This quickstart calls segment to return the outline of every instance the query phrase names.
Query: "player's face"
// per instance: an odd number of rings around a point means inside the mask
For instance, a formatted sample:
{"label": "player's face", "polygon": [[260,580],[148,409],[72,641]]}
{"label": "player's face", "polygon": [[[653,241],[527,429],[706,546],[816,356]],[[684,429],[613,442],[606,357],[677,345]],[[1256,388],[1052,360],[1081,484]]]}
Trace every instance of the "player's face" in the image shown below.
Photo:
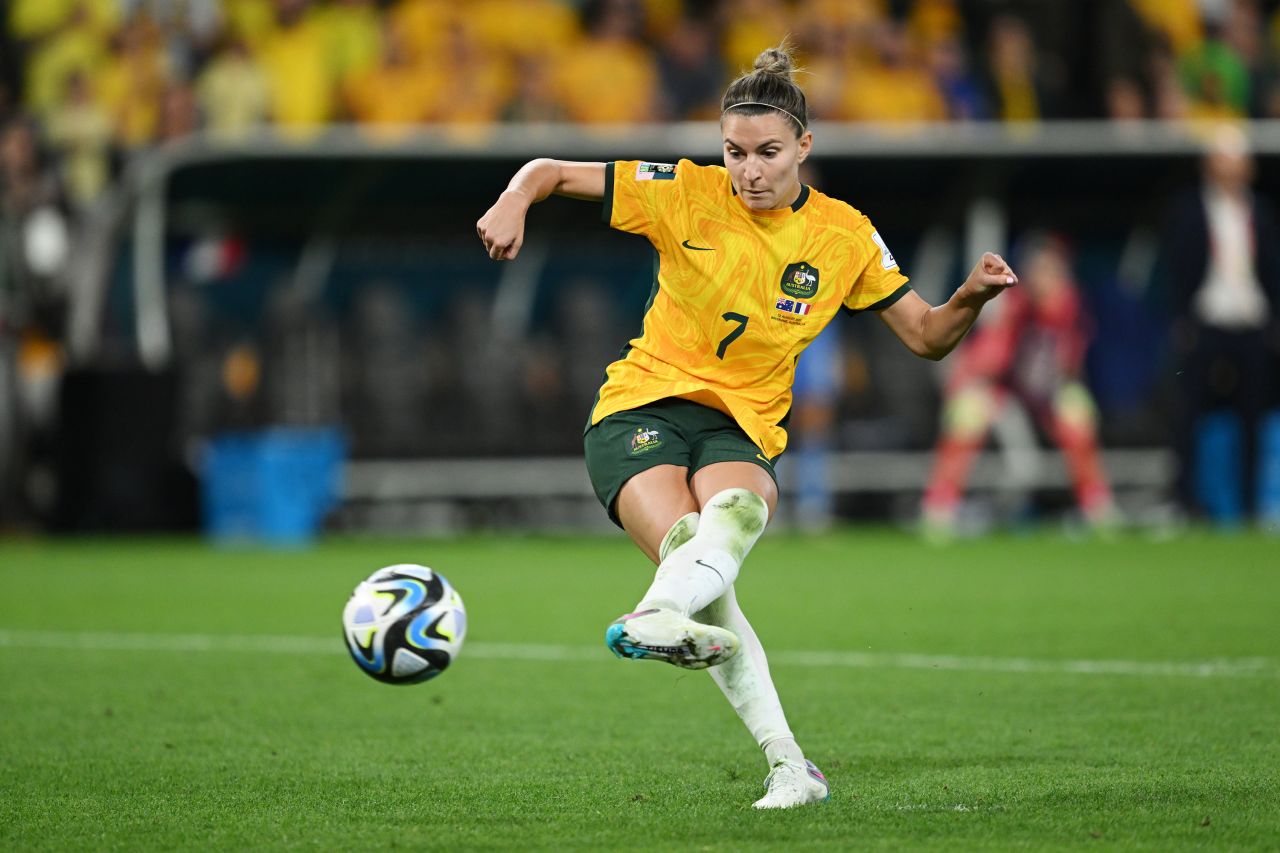
{"label": "player's face", "polygon": [[724,162],[735,188],[746,205],[757,210],[778,209],[790,205],[799,195],[798,168],[810,153],[812,134],[807,132],[797,140],[792,122],[774,111],[758,116],[729,115],[722,122],[724,141]]}

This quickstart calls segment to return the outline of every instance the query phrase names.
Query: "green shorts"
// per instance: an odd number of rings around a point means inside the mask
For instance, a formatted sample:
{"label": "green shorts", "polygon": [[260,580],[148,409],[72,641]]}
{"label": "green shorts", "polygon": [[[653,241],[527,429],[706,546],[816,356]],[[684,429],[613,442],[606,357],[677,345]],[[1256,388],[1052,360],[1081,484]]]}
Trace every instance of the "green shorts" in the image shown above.
{"label": "green shorts", "polygon": [[765,469],[776,480],[773,464],[730,416],[700,404],[676,398],[666,398],[637,408],[614,413],[588,428],[584,436],[585,461],[594,491],[614,523],[621,527],[614,504],[624,484],[633,476],[657,465],[670,464],[688,468],[689,476],[709,464],[728,461],[751,462]]}

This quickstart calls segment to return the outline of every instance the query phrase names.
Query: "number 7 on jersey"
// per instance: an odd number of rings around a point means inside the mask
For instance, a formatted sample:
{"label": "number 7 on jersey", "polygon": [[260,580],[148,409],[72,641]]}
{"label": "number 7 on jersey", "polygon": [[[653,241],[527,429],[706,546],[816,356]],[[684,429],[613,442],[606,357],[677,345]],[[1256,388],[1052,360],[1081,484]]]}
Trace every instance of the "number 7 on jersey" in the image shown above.
{"label": "number 7 on jersey", "polygon": [[717,350],[717,358],[723,360],[727,347],[743,334],[749,321],[749,317],[733,312],[727,312],[722,315],[722,319],[738,324],[737,327],[730,331],[721,341]]}

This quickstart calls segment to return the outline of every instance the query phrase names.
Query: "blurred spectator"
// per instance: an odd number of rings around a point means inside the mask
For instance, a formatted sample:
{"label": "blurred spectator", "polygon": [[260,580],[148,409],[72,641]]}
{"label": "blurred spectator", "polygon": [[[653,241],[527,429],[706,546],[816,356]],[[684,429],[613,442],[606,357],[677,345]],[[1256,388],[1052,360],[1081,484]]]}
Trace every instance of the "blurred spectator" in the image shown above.
{"label": "blurred spectator", "polygon": [[762,45],[777,45],[788,35],[792,26],[790,22],[787,9],[780,0],[739,0],[739,2],[719,5],[720,24],[723,35],[722,50],[729,74],[733,76],[751,69]]}
{"label": "blurred spectator", "polygon": [[655,61],[639,40],[644,28],[642,9],[635,0],[600,0],[586,10],[589,39],[561,59],[557,72],[557,86],[569,120],[588,124],[648,122],[655,119],[658,80]]}
{"label": "blurred spectator", "polygon": [[402,0],[392,7],[389,14],[390,22],[403,39],[407,51],[414,62],[426,61],[438,56],[443,50],[450,27],[458,17],[456,6],[451,0]]}
{"label": "blurred spectator", "polygon": [[39,306],[56,298],[56,280],[65,267],[69,247],[68,230],[62,208],[60,188],[54,172],[43,164],[34,126],[24,118],[10,119],[0,132],[0,330],[20,328],[33,321],[40,312]]}
{"label": "blurred spectator", "polygon": [[78,1],[72,4],[49,4],[64,6],[66,14],[58,18],[54,27],[33,44],[25,72],[26,87],[24,101],[28,110],[43,120],[64,98],[67,83],[74,73],[90,77],[105,58],[107,43],[116,26],[115,5],[108,0],[101,2]]}
{"label": "blurred spectator", "polygon": [[175,81],[167,87],[161,97],[161,104],[158,133],[158,141],[165,142],[177,140],[190,136],[199,130],[200,120],[197,97],[194,88],[186,82]]}
{"label": "blurred spectator", "polygon": [[1235,0],[1223,25],[1223,41],[1239,58],[1246,72],[1249,93],[1246,105],[1246,114],[1255,117],[1264,115],[1269,72],[1267,65],[1265,24],[1261,10],[1256,0]]}
{"label": "blurred spectator", "polygon": [[1154,32],[1161,34],[1176,56],[1189,52],[1199,45],[1203,37],[1203,29],[1197,0],[1129,0],[1131,5]]}
{"label": "blurred spectator", "polygon": [[528,57],[518,63],[515,72],[515,92],[502,111],[502,120],[512,122],[556,122],[565,120],[564,109],[557,95],[550,61],[543,58]]}
{"label": "blurred spectator", "polygon": [[989,118],[990,110],[985,92],[972,70],[964,43],[956,37],[947,36],[931,40],[928,50],[928,67],[935,85],[945,104],[947,117],[953,120],[981,120]]}
{"label": "blurred spectator", "polygon": [[956,0],[916,0],[911,8],[908,20],[908,29],[910,37],[916,42],[928,48],[941,42],[954,41],[961,38],[964,33],[964,22]]}
{"label": "blurred spectator", "polygon": [[556,0],[481,0],[468,4],[466,19],[468,26],[477,42],[485,52],[521,58],[561,55],[572,51],[581,34],[578,19],[572,5]]}
{"label": "blurred spectator", "polygon": [[404,41],[394,25],[386,24],[382,30],[379,59],[374,65],[351,77],[344,88],[347,110],[354,120],[369,127],[377,135],[385,137],[404,133],[413,125],[427,120],[432,111],[432,99],[439,97],[440,81],[431,80],[423,66],[412,62]]}
{"label": "blurred spectator", "polygon": [[312,12],[306,0],[275,0],[275,30],[263,41],[260,57],[269,79],[272,101],[272,116],[281,130],[295,136],[317,132],[333,116],[332,77],[328,57],[329,42],[323,24]]}
{"label": "blurred spectator", "polygon": [[1020,122],[1035,121],[1052,116],[1051,94],[1043,64],[1039,61],[1031,32],[1023,20],[1011,16],[1001,16],[993,21],[989,34],[990,70],[997,117],[1006,122]]}
{"label": "blurred spectator", "polygon": [[1037,234],[1024,237],[1014,265],[1021,277],[1020,287],[1009,290],[953,356],[955,361],[947,386],[942,425],[933,471],[924,498],[923,513],[926,533],[944,539],[954,531],[960,500],[974,459],[983,446],[989,431],[1006,406],[1022,404],[1064,453],[1081,513],[1091,524],[1105,528],[1115,523],[1115,508],[1098,449],[1096,406],[1081,378],[1087,342],[1086,323],[1066,248],[1058,237]]}
{"label": "blurred spectator", "polygon": [[131,21],[141,17],[151,22],[160,41],[159,47],[164,55],[165,67],[174,75],[183,79],[191,79],[201,59],[211,51],[224,27],[223,0],[120,0],[124,19]]}
{"label": "blurred spectator", "polygon": [[793,445],[780,472],[788,486],[794,490],[797,498],[791,508],[795,526],[802,530],[817,531],[828,529],[835,520],[835,493],[831,479],[832,463],[831,455],[836,445],[837,411],[843,379],[842,372],[841,326],[838,320],[828,324],[804,351],[797,363],[794,383],[792,416],[788,429]]}
{"label": "blurred spectator", "polygon": [[48,139],[60,152],[62,184],[73,207],[86,211],[95,201],[109,180],[112,151],[113,125],[110,115],[97,99],[87,76],[79,72],[73,72],[67,83],[65,100],[54,108],[47,119]]}
{"label": "blurred spectator", "polygon": [[1250,507],[1255,497],[1258,427],[1269,397],[1280,309],[1280,230],[1272,204],[1249,189],[1255,172],[1246,136],[1237,128],[1225,126],[1218,130],[1205,156],[1202,185],[1181,198],[1173,209],[1165,250],[1173,315],[1173,345],[1178,364],[1178,388],[1182,410],[1176,418],[1180,500],[1188,512],[1199,513],[1194,484],[1196,430],[1207,413],[1224,408],[1237,414],[1243,429],[1244,507]]}
{"label": "blurred spectator", "polygon": [[919,61],[902,24],[887,19],[874,28],[875,59],[851,77],[845,87],[836,117],[847,120],[900,122],[939,121],[947,117],[946,106],[933,78]]}
{"label": "blurred spectator", "polygon": [[204,68],[196,83],[196,95],[208,129],[213,135],[225,139],[240,138],[263,124],[269,115],[271,94],[269,81],[264,70],[252,56],[243,37],[229,34],[227,43]]}
{"label": "blurred spectator", "polygon": [[509,63],[505,56],[492,54],[482,49],[468,27],[456,22],[451,28],[443,58],[426,63],[432,81],[426,96],[432,100],[429,117],[435,121],[471,129],[497,122],[515,87]]}
{"label": "blurred spectator", "polygon": [[1188,100],[1181,83],[1178,73],[1176,59],[1170,47],[1166,44],[1158,42],[1149,55],[1148,67],[1153,89],[1154,110],[1156,118],[1166,120],[1178,120],[1188,117]]}
{"label": "blurred spectator", "polygon": [[332,78],[340,84],[377,63],[382,52],[382,20],[378,10],[372,0],[334,0],[329,5],[321,9],[318,17],[327,33],[329,45],[328,65]]}
{"label": "blurred spectator", "polygon": [[139,14],[129,21],[114,40],[110,57],[95,78],[102,106],[111,114],[117,142],[128,149],[148,145],[156,139],[159,124],[162,98],[170,79],[167,56],[162,49],[159,30],[147,15]]}
{"label": "blurred spectator", "polygon": [[658,50],[657,58],[667,115],[673,120],[692,119],[718,119],[720,111],[720,100],[726,77],[726,70],[716,48],[715,35],[709,21],[702,17],[688,16],[681,19],[664,34]]}
{"label": "blurred spectator", "polygon": [[1106,89],[1107,117],[1113,120],[1124,122],[1143,120],[1148,114],[1145,99],[1141,86],[1133,78],[1118,76],[1108,81]]}
{"label": "blurred spectator", "polygon": [[1244,61],[1231,45],[1221,37],[1221,28],[1213,27],[1202,42],[1182,56],[1178,64],[1178,73],[1189,100],[1189,114],[1191,118],[1214,119],[1233,119],[1247,116],[1250,102],[1250,75]]}

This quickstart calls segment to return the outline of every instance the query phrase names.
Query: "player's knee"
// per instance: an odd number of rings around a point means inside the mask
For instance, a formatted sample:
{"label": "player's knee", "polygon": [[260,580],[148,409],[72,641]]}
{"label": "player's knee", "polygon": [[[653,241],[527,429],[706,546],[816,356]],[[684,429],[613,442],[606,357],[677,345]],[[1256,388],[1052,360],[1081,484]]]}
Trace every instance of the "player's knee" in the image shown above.
{"label": "player's knee", "polygon": [[665,560],[669,554],[693,538],[697,531],[700,516],[698,512],[690,512],[675,522],[665,535],[659,549],[659,560]]}
{"label": "player's knee", "polygon": [[978,439],[985,431],[995,405],[994,398],[986,388],[972,387],[961,391],[947,401],[943,415],[946,432],[952,437],[962,440]]}
{"label": "player's knee", "polygon": [[725,540],[723,545],[741,561],[761,534],[768,521],[769,511],[767,503],[763,497],[748,489],[735,487],[718,492],[709,499],[703,507],[699,524],[699,531]]}
{"label": "player's knee", "polygon": [[1062,427],[1076,434],[1093,435],[1097,419],[1096,407],[1087,389],[1079,383],[1073,382],[1065,385],[1057,392],[1054,402],[1055,415]]}

